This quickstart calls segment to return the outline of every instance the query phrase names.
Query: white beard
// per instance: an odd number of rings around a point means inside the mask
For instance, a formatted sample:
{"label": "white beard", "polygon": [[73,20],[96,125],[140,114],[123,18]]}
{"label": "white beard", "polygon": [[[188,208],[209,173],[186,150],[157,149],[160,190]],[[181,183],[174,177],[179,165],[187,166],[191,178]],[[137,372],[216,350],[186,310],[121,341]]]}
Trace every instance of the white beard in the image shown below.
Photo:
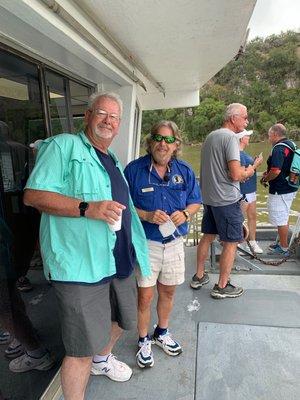
{"label": "white beard", "polygon": [[93,129],[93,132],[96,137],[103,139],[111,139],[113,135],[113,132],[111,130],[103,128],[97,128]]}

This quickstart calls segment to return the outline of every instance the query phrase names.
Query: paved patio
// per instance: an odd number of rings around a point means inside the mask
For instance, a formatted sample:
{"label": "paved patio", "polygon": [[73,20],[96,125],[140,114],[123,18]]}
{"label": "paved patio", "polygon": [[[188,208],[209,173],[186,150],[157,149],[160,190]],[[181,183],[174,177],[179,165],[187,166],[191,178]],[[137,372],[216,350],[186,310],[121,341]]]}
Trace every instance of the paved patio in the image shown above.
{"label": "paved patio", "polygon": [[211,282],[197,292],[190,289],[188,283],[194,271],[196,247],[186,248],[186,282],[178,288],[170,329],[183,346],[184,352],[178,357],[172,358],[164,353],[160,348],[153,346],[155,364],[152,369],[142,370],[136,366],[135,360],[136,346],[136,335],[133,331],[125,335],[116,348],[115,353],[120,359],[126,361],[133,369],[133,376],[129,382],[121,383],[112,382],[105,377],[91,377],[86,396],[87,400],[216,400],[220,398],[224,400],[298,400],[300,395],[300,261],[294,261],[299,269],[299,274],[287,275],[268,275],[244,272],[233,274],[232,282],[245,287],[245,294],[237,299],[213,300],[208,293],[217,279],[217,274],[210,273]]}

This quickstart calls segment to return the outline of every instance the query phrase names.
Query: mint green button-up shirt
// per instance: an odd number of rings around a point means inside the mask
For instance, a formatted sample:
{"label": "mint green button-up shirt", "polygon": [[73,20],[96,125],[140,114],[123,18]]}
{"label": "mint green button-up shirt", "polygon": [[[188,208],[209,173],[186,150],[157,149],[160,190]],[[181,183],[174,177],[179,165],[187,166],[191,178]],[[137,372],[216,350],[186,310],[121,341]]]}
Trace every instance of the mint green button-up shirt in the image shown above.
{"label": "mint green button-up shirt", "polygon": [[[116,273],[115,259],[113,254],[116,238],[116,234],[110,230],[107,223],[103,221],[82,217],[78,218],[58,216],[42,213],[40,231],[40,242],[46,279],[71,282],[95,283]],[[110,177],[98,158],[94,149],[84,133],[80,131],[79,135],[63,134],[46,139],[40,146],[35,166],[26,184],[26,188],[45,191],[54,192],[88,202],[95,201],[112,200]],[[143,276],[151,275],[150,269],[147,243],[144,231],[131,199],[130,197],[129,202],[132,215],[132,240],[140,270]],[[117,167],[123,175],[122,167],[113,152],[109,151],[116,162]]]}

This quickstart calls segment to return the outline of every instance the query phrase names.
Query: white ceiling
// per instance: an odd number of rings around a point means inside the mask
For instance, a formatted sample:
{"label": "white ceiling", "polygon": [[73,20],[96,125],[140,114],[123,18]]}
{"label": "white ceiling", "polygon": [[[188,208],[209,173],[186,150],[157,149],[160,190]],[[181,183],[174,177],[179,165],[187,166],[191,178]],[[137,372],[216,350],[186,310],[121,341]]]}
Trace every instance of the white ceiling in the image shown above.
{"label": "white ceiling", "polygon": [[[244,40],[248,23],[253,11],[256,0],[91,0],[75,0],[77,6],[89,15],[95,23],[108,33],[131,56],[151,74],[155,81],[159,82],[167,92],[197,90],[204,84],[235,56]],[[148,94],[158,90],[153,86],[148,84],[147,89]]]}
{"label": "white ceiling", "polygon": [[[255,5],[256,0],[20,0],[16,1],[0,0],[1,11],[0,19],[7,37],[45,58],[49,59],[91,81],[105,83],[104,77],[120,87],[131,85],[132,81],[138,82],[138,100],[143,109],[197,106],[199,102],[199,89],[234,57],[244,42],[246,30]],[[9,18],[2,16],[3,12],[8,13]]]}

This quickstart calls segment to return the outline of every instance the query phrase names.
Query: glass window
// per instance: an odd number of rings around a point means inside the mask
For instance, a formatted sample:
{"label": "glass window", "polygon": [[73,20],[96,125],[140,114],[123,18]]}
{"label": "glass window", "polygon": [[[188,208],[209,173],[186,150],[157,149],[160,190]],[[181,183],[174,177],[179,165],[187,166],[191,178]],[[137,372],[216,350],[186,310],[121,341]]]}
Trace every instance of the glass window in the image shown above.
{"label": "glass window", "polygon": [[45,75],[47,92],[50,110],[51,130],[52,135],[59,134],[65,132],[71,132],[72,130],[71,123],[68,116],[67,91],[67,84],[68,86],[67,78],[61,76],[55,73],[48,71],[46,71]]}
{"label": "glass window", "polygon": [[[0,49],[0,297],[0,375],[0,399],[38,399],[42,394],[59,367],[63,354],[56,304],[52,288],[44,278],[38,240],[40,216],[39,211],[23,205],[23,190],[34,161],[34,153],[28,145],[38,139],[46,137],[45,120],[43,112],[42,95],[40,89],[40,77],[37,65]],[[57,363],[48,365],[49,370],[45,371],[31,370],[23,374],[13,360],[22,356],[25,350],[42,358],[50,351]],[[27,368],[25,361],[22,366]]]}
{"label": "glass window", "polygon": [[70,80],[70,86],[71,108],[73,123],[74,131],[77,132],[84,129],[84,114],[88,106],[88,98],[91,93],[91,88],[82,85],[76,82]]}
{"label": "glass window", "polygon": [[[39,233],[40,215],[38,211],[23,204],[23,192],[28,176],[32,169],[35,161],[35,154],[29,145],[39,139],[43,139],[50,135],[81,130],[84,125],[84,113],[87,108],[88,97],[94,88],[76,82],[41,65],[29,61],[0,48],[0,297],[0,345],[0,384],[0,398],[32,400],[39,398],[49,384],[59,367],[64,354],[60,331],[56,301],[53,290],[44,277],[38,237]],[[13,359],[22,355],[25,350],[39,358],[46,357],[47,371],[30,370],[24,375],[14,365]]]}

